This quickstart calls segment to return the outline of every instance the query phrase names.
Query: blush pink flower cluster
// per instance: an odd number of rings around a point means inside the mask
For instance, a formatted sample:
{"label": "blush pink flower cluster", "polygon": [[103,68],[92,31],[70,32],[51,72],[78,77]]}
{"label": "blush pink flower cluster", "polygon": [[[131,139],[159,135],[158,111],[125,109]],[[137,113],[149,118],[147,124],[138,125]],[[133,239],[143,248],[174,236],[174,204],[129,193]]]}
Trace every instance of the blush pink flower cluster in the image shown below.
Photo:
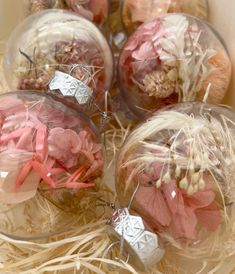
{"label": "blush pink flower cluster", "polygon": [[[141,215],[154,231],[158,232],[167,231],[176,239],[181,239],[196,240],[198,236],[198,232],[200,228],[204,228],[208,231],[216,231],[222,221],[221,210],[215,200],[216,196],[208,176],[205,176],[206,186],[204,190],[200,190],[194,194],[190,195],[184,190],[178,187],[177,181],[173,179],[167,183],[162,183],[161,187],[158,188],[150,182],[155,182],[160,175],[162,166],[157,163],[153,166],[155,171],[155,175],[149,175],[143,172],[138,175],[138,180],[141,184],[136,194],[134,206],[136,210],[141,212]],[[131,175],[132,169],[128,168],[127,173]]]}
{"label": "blush pink flower cluster", "polygon": [[0,97],[0,123],[1,127],[0,148],[0,168],[1,174],[6,174],[0,178],[0,201],[10,203],[17,203],[32,198],[36,193],[39,184],[42,180],[51,189],[62,188],[81,189],[95,186],[96,179],[102,175],[103,169],[103,160],[102,147],[95,132],[88,122],[75,112],[69,111],[65,106],[42,95],[30,94],[31,93],[19,95],[15,93],[6,95]]}

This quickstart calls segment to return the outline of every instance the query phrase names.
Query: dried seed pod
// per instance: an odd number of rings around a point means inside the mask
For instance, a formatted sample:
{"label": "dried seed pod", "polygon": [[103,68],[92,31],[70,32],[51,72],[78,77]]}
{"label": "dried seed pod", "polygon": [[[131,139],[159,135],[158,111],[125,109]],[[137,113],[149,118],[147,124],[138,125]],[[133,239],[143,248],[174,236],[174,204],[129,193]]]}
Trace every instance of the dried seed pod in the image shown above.
{"label": "dried seed pod", "polygon": [[184,177],[179,183],[179,185],[181,189],[185,189],[185,191],[188,187],[189,183],[186,177]]}

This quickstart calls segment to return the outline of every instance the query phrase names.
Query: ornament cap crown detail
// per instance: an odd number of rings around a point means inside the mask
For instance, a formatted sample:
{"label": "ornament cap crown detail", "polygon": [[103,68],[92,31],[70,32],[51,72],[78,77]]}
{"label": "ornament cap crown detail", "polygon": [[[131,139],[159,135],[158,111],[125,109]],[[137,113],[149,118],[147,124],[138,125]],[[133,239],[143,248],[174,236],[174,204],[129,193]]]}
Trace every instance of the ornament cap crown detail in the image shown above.
{"label": "ornament cap crown detail", "polygon": [[164,255],[164,250],[160,248],[157,235],[145,229],[145,226],[142,218],[138,216],[132,215],[130,214],[128,208],[115,210],[110,221],[109,220],[109,225],[112,227],[111,234],[113,236],[121,241],[124,240],[124,244],[125,252],[130,256],[130,260],[140,268],[147,271],[150,267],[154,264],[160,261]]}
{"label": "ornament cap crown detail", "polygon": [[51,91],[54,90],[60,90],[64,97],[65,96],[74,96],[79,104],[84,104],[88,103],[92,96],[93,92],[85,83],[75,78],[70,75],[60,71],[56,71],[50,83],[49,84],[49,88]]}

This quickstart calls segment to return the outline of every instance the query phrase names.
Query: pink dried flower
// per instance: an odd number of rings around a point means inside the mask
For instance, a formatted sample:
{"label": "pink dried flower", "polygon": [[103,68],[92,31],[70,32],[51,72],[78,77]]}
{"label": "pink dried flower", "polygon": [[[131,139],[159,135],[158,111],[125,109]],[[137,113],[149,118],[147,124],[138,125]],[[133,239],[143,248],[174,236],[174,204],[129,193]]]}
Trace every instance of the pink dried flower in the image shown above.
{"label": "pink dried flower", "polygon": [[[39,94],[22,93],[16,94],[8,94],[0,100],[1,125],[0,148],[0,170],[8,173],[7,177],[0,180],[0,192],[4,193],[4,197],[0,194],[0,201],[4,202],[9,197],[8,203],[15,203],[32,198],[35,194],[40,180],[46,183],[49,188],[71,188],[75,189],[86,188],[94,186],[96,179],[102,175],[103,161],[101,146],[98,142],[97,137],[85,120],[83,121],[82,117],[75,115],[64,106],[53,100]],[[35,182],[30,185],[31,178],[35,178]],[[13,196],[15,201],[10,201]],[[24,190],[24,194],[20,193]]]}
{"label": "pink dried flower", "polygon": [[[227,54],[223,46],[211,30],[202,22],[195,18],[180,14],[168,14],[154,19],[140,26],[129,38],[122,51],[119,61],[119,86],[129,107],[137,115],[144,117],[149,115],[154,111],[158,110],[160,106],[164,106],[175,101],[181,102],[189,101],[202,100],[206,92],[208,87],[210,87],[210,93],[208,97],[208,102],[218,102],[223,98],[230,79],[231,68]],[[136,6],[143,5],[137,2]],[[223,64],[217,61],[223,60]],[[219,78],[214,76],[221,74]],[[212,43],[207,42],[211,39]],[[208,40],[207,36],[212,38]],[[216,78],[211,81],[212,77]]]}
{"label": "pink dried flower", "polygon": [[84,1],[78,0],[66,0],[66,2],[69,8],[75,12],[76,12],[88,19],[92,21],[93,21],[93,13],[85,8],[84,9],[83,2]]}
{"label": "pink dried flower", "polygon": [[[141,186],[138,191],[135,198],[135,207],[142,211],[147,223],[156,231],[162,231],[163,229],[167,229],[175,239],[185,238],[191,240],[197,239],[197,226],[198,224],[210,231],[215,231],[222,222],[222,216],[219,208],[215,201],[215,194],[210,185],[210,183],[207,178],[206,183],[206,187],[204,190],[200,190],[192,195],[187,194],[185,190],[178,188],[175,179],[167,183],[162,183],[161,187],[157,188],[155,186]],[[144,173],[142,173],[138,176],[142,183],[146,184],[154,180],[158,177],[159,178],[162,167],[161,164],[156,170],[157,174],[151,177]]]}
{"label": "pink dried flower", "polygon": [[1,99],[0,109],[0,113],[4,116],[11,114],[15,114],[13,113],[21,111],[25,110],[25,107],[21,100],[17,98],[18,97],[13,95],[12,97],[6,97]]}
{"label": "pink dried flower", "polygon": [[61,161],[65,167],[70,168],[76,165],[78,160],[78,152],[79,152],[81,148],[81,144],[83,140],[80,139],[78,135],[75,131],[68,129],[58,128],[54,128],[50,130],[48,139],[49,151],[49,156],[50,156]]}
{"label": "pink dried flower", "polygon": [[156,53],[151,42],[147,41],[142,44],[141,45],[138,50],[137,50],[132,53],[132,57],[137,60],[147,60],[155,57],[156,59]]}
{"label": "pink dried flower", "polygon": [[108,1],[106,0],[89,0],[85,1],[77,0],[66,0],[67,5],[70,9],[79,14],[92,21],[93,21],[98,24],[102,24],[107,17],[108,15]]}

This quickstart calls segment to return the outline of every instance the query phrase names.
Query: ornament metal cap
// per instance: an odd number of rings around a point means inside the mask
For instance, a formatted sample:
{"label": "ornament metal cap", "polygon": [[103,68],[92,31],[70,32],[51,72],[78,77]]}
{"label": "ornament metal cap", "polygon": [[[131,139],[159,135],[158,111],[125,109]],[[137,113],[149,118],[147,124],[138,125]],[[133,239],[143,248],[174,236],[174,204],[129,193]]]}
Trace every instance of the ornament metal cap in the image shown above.
{"label": "ornament metal cap", "polygon": [[85,104],[89,101],[92,96],[93,92],[86,84],[86,83],[79,80],[66,73],[59,71],[55,71],[55,73],[50,83],[49,84],[49,88],[51,91],[54,90],[60,90],[64,97],[65,96],[71,96],[75,97],[78,103],[81,104]]}
{"label": "ornament metal cap", "polygon": [[145,226],[142,218],[138,216],[132,215],[130,214],[128,208],[115,210],[109,223],[110,227],[110,236],[113,240],[117,240],[123,243],[124,252],[129,256],[129,260],[140,269],[145,271],[149,269],[153,265],[161,260],[164,255],[165,251],[160,248],[157,235],[145,229]]}

